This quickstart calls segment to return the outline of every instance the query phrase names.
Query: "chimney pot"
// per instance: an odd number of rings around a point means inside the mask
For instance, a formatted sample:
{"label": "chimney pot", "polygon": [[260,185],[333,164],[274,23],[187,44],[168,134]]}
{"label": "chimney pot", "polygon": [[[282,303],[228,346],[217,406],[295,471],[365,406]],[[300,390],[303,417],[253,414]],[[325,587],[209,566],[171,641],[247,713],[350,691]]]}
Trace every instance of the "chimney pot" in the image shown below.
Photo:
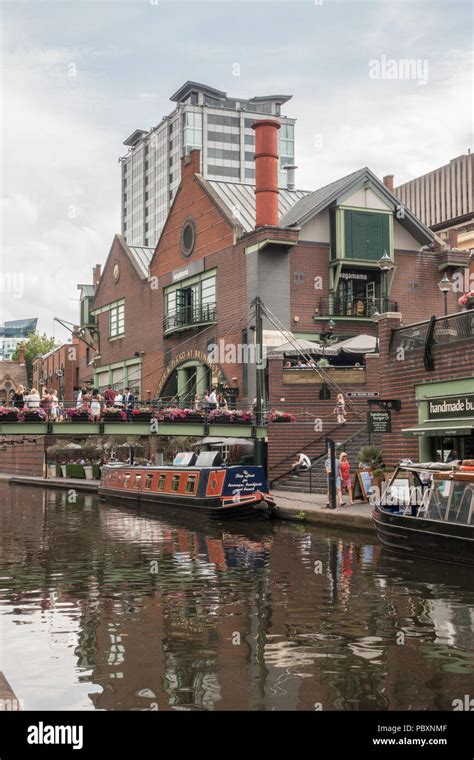
{"label": "chimney pot", "polygon": [[295,190],[296,185],[295,182],[295,171],[298,167],[295,165],[288,164],[283,167],[284,171],[286,171],[287,175],[287,190]]}
{"label": "chimney pot", "polygon": [[25,348],[24,344],[20,344],[19,349],[19,363],[22,367],[26,364],[25,359]]}
{"label": "chimney pot", "polygon": [[93,285],[96,286],[98,285],[101,277],[101,264],[96,264],[93,269]]}
{"label": "chimney pot", "polygon": [[383,182],[386,187],[392,192],[394,191],[394,175],[387,175],[383,177]]}
{"label": "chimney pot", "polygon": [[265,119],[253,123],[252,128],[255,132],[255,164],[256,184],[255,188],[256,200],[256,227],[268,225],[278,227],[278,146],[277,131],[281,125],[277,120]]}

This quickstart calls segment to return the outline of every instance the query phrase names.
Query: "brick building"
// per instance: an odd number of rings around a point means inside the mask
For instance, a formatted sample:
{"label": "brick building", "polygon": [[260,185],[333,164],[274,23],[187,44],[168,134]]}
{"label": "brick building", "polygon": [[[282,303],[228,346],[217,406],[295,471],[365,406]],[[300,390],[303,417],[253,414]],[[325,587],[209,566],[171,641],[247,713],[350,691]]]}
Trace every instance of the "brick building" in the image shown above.
{"label": "brick building", "polygon": [[[97,286],[101,276],[101,265],[96,265],[93,270],[92,284],[81,284],[77,286],[80,292],[80,312],[78,325],[69,327],[72,336],[70,342],[66,342],[47,353],[36,357],[33,362],[33,386],[40,391],[44,388],[57,391],[59,400],[72,401],[75,393],[82,385],[93,382],[93,361],[98,349],[95,319],[91,313],[91,308]],[[68,327],[68,323],[62,323],[64,327]]]}
{"label": "brick building", "polygon": [[18,361],[6,360],[0,362],[0,403],[4,402],[9,400],[10,394],[13,391],[20,385],[24,385],[25,389],[28,385],[28,381],[26,368],[24,347],[20,345],[19,350],[19,357]]}
{"label": "brick building", "polygon": [[[389,464],[394,464],[402,457],[423,461],[440,459],[444,461],[453,448],[460,458],[474,458],[474,308],[436,319],[431,326],[427,321],[401,327],[401,314],[388,314],[381,317],[380,342],[380,368],[379,387],[381,398],[401,400],[401,411],[392,413],[392,432],[382,435],[384,454]],[[474,257],[471,257],[470,271],[474,275]]]}

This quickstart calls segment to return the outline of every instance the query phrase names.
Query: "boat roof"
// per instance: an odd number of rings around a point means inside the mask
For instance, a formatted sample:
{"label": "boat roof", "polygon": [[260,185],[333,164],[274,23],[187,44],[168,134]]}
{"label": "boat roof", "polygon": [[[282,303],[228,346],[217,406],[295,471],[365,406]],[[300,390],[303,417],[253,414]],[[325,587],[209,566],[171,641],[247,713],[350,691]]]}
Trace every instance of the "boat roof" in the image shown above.
{"label": "boat roof", "polygon": [[416,463],[409,460],[401,460],[396,467],[411,470],[422,471],[433,470],[450,472],[458,468],[462,464],[462,460],[455,460],[448,463],[444,462],[432,462]]}

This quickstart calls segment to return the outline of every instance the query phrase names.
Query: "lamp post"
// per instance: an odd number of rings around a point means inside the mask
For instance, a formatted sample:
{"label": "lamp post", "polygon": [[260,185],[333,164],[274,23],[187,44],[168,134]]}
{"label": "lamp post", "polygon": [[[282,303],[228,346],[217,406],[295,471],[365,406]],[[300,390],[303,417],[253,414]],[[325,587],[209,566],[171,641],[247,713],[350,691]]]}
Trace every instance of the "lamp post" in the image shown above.
{"label": "lamp post", "polygon": [[447,301],[448,297],[448,293],[452,290],[452,283],[446,273],[438,284],[439,290],[443,293],[444,297],[444,316],[447,316],[448,312],[448,305]]}
{"label": "lamp post", "polygon": [[335,323],[331,318],[326,325],[326,329],[320,336],[323,341],[323,358],[325,357],[325,353],[326,343],[329,337],[331,336],[335,326]]}
{"label": "lamp post", "polygon": [[386,250],[384,250],[383,254],[379,261],[378,260],[378,265],[382,273],[383,281],[382,310],[382,312],[387,310],[387,301],[388,293],[387,282],[388,272],[392,271],[394,267],[394,264],[390,256]]}
{"label": "lamp post", "polygon": [[378,318],[380,317],[380,313],[376,310],[373,314],[374,321],[376,322],[376,340],[375,353],[379,354],[379,327]]}

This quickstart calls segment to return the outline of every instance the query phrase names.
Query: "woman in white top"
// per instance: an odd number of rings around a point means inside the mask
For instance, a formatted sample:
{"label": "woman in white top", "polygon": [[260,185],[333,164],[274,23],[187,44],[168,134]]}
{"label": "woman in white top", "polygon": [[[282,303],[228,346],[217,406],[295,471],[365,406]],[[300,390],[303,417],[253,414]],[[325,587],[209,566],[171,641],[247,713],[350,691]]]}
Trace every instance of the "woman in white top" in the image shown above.
{"label": "woman in white top", "polygon": [[97,389],[94,389],[92,395],[90,403],[90,413],[94,419],[94,421],[98,421],[100,419],[101,409],[101,404],[102,398],[98,393]]}
{"label": "woman in white top", "polygon": [[26,397],[27,407],[30,408],[39,408],[41,399],[37,389],[32,388],[30,394]]}
{"label": "woman in white top", "polygon": [[115,395],[114,402],[114,407],[117,408],[122,409],[123,407],[123,395],[119,392]]}
{"label": "woman in white top", "polygon": [[58,415],[58,410],[59,404],[56,390],[51,390],[50,394],[51,398],[51,409],[50,411],[51,417],[53,421],[57,419]]}

